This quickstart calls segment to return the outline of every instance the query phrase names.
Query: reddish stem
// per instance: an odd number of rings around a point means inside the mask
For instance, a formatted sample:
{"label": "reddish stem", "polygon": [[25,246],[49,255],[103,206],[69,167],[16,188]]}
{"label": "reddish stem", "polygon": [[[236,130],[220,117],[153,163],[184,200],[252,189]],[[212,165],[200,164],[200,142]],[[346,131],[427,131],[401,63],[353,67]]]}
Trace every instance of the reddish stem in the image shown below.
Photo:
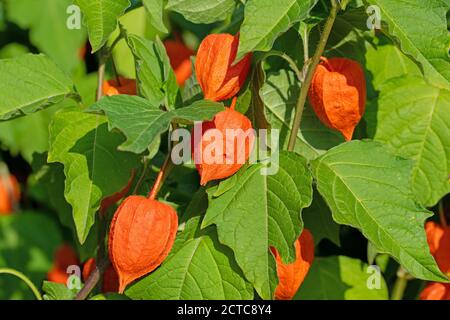
{"label": "reddish stem", "polygon": [[171,160],[171,153],[169,152],[162,166],[155,182],[148,196],[149,200],[154,200],[156,197],[166,177],[168,172],[170,169],[172,163]]}

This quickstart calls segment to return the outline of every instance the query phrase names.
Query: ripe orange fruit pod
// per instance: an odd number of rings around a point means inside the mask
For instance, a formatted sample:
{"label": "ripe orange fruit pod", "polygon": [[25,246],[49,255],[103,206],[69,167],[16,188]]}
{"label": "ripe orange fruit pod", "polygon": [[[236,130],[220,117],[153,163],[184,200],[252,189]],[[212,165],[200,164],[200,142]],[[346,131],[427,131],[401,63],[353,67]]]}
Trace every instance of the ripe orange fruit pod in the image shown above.
{"label": "ripe orange fruit pod", "polygon": [[[106,268],[103,275],[102,293],[114,292],[118,292],[119,288],[119,281],[117,273],[111,265]],[[96,260],[93,258],[89,258],[85,263],[83,267],[83,273],[82,271],[83,280],[86,282],[90,275],[94,270],[96,266]]]}
{"label": "ripe orange fruit pod", "polygon": [[427,235],[427,239],[431,254],[433,255],[441,271],[446,274],[450,275],[450,226],[442,226],[432,221],[428,221],[425,226],[425,230]]}
{"label": "ripe orange fruit pod", "polygon": [[231,107],[217,114],[213,120],[197,124],[194,126],[191,144],[193,160],[201,177],[200,185],[205,185],[210,181],[229,177],[236,173],[245,163],[248,159],[252,151],[254,142],[255,134],[251,122],[247,117],[235,110],[236,99],[234,99]]}
{"label": "ripe orange fruit pod", "polygon": [[13,212],[15,203],[17,203],[20,199],[20,188],[16,178],[12,175],[8,175],[5,177],[0,175],[0,215],[5,215]]}
{"label": "ripe orange fruit pod", "polygon": [[296,255],[296,261],[290,264],[284,264],[275,248],[271,248],[276,260],[279,283],[275,291],[275,298],[278,300],[290,300],[294,297],[304,280],[309,270],[314,258],[314,242],[313,237],[309,230],[305,229],[295,243]]}
{"label": "ripe orange fruit pod", "polygon": [[111,262],[115,269],[119,277],[119,293],[123,293],[127,285],[133,281],[156,269],[165,259],[168,255],[173,245],[178,227],[178,217],[176,211],[168,205],[152,199],[148,199],[142,196],[130,196],[125,199],[116,212],[110,227],[108,248]]}
{"label": "ripe orange fruit pod", "polygon": [[48,281],[64,284],[66,284],[70,274],[67,273],[67,268],[72,265],[79,265],[79,261],[76,253],[72,247],[67,244],[62,244],[57,250],[55,254],[54,263],[52,269],[48,272],[47,277]]}
{"label": "ripe orange fruit pod", "polygon": [[315,71],[308,94],[311,105],[322,123],[331,128],[340,131],[347,141],[351,140],[355,128],[361,119],[365,111],[366,97],[366,83],[363,68],[355,61],[344,58],[334,58],[328,59],[321,57],[322,60]]}
{"label": "ripe orange fruit pod", "polygon": [[108,80],[103,82],[102,91],[103,89],[103,94],[107,96],[112,96],[121,94],[136,95],[137,93],[136,79],[128,79],[121,76],[118,79],[120,83],[118,83],[117,79]]}
{"label": "ripe orange fruit pod", "polygon": [[244,58],[235,64],[233,64],[236,57],[239,43],[239,35],[233,36],[229,34],[213,34],[206,37],[202,42],[198,50],[195,66],[197,79],[203,91],[205,99],[216,101],[221,101],[229,99],[237,95],[245,81],[249,72],[251,64],[251,53],[247,54]]}
{"label": "ripe orange fruit pod", "polygon": [[164,40],[164,45],[172,67],[174,71],[176,77],[177,83],[181,86],[183,86],[185,82],[192,74],[192,67],[190,57],[194,55],[194,51],[187,47],[182,41],[178,39],[174,40]]}
{"label": "ripe orange fruit pod", "polygon": [[[430,221],[425,224],[425,229],[430,252],[434,257],[441,271],[449,276],[450,276],[450,226],[442,226],[432,221]],[[427,285],[420,295],[419,300],[450,300],[450,284],[445,284],[436,282],[432,282]]]}
{"label": "ripe orange fruit pod", "polygon": [[422,300],[450,300],[450,284],[439,283],[437,282],[432,282],[427,285],[420,294],[419,299]]}

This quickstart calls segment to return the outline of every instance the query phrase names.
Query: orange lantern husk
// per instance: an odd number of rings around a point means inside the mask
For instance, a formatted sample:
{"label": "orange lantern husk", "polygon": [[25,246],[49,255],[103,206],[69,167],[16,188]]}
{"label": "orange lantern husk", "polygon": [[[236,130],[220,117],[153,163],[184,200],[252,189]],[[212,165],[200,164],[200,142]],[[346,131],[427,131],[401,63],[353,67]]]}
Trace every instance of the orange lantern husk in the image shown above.
{"label": "orange lantern husk", "polygon": [[[255,134],[251,122],[247,117],[235,110],[236,99],[234,99],[231,107],[217,114],[212,121],[208,121],[198,124],[194,127],[192,138],[192,156],[197,169],[201,178],[200,185],[206,185],[209,181],[227,178],[236,173],[245,163],[248,160],[254,145]],[[211,135],[208,139],[205,137],[211,133]],[[221,140],[216,142],[216,137]],[[216,158],[216,151],[219,152]]]}
{"label": "orange lantern husk", "polygon": [[275,291],[275,298],[278,300],[290,300],[294,297],[304,280],[309,271],[309,270],[314,258],[314,242],[313,237],[309,230],[304,229],[300,237],[295,241],[296,258],[295,262],[288,264],[283,263],[280,256],[275,248],[271,248],[276,260],[277,270],[277,274],[279,279],[279,283]]}
{"label": "orange lantern husk", "polygon": [[[445,274],[450,275],[450,226],[442,226],[432,221],[430,221],[425,224],[425,229],[430,252],[435,259],[441,271]],[[421,293],[419,299],[424,300],[450,300],[450,284],[447,284],[435,282],[430,282]]]}
{"label": "orange lantern husk", "polygon": [[250,70],[252,53],[247,54],[239,62],[235,63],[239,42],[239,36],[233,36],[229,34],[213,34],[206,37],[202,42],[198,50],[195,67],[197,79],[202,89],[205,99],[216,101],[223,101],[231,98],[237,95],[245,81]]}
{"label": "orange lantern husk", "polygon": [[168,255],[173,245],[178,227],[178,217],[176,211],[171,207],[158,201],[139,196],[130,196],[124,200],[116,212],[110,227],[108,248],[111,262],[119,277],[119,293],[123,293],[128,284],[156,269],[165,259]]}
{"label": "orange lantern husk", "polygon": [[106,96],[112,96],[122,94],[132,95],[136,95],[137,93],[137,89],[136,80],[134,79],[128,79],[121,76],[120,76],[117,82],[117,79],[112,79],[104,82],[102,87],[103,93]]}
{"label": "orange lantern husk", "polygon": [[366,97],[366,83],[363,68],[355,61],[344,58],[333,58],[329,59],[323,58],[315,71],[308,94],[310,103],[321,122],[332,129],[340,131],[347,141],[351,140],[355,129],[362,117],[365,111]]}

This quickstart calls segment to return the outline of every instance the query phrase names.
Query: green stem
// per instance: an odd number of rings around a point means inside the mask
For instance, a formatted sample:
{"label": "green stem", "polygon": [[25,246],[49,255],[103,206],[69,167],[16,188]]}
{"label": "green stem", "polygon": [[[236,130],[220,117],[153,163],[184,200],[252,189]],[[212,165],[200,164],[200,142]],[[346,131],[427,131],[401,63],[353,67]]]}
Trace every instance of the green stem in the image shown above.
{"label": "green stem", "polygon": [[295,146],[297,136],[300,128],[300,124],[302,117],[304,108],[306,101],[309,88],[311,84],[314,73],[316,68],[319,63],[324,51],[335,20],[339,9],[336,0],[331,0],[332,6],[329,16],[327,20],[317,48],[311,62],[310,66],[307,68],[305,80],[302,84],[300,94],[297,102],[294,120],[292,129],[289,140],[288,147],[288,151],[293,151]]}
{"label": "green stem", "polygon": [[102,57],[101,60],[98,70],[98,75],[97,94],[96,99],[97,101],[101,99],[103,95],[103,84],[105,76],[105,62]]}
{"label": "green stem", "polygon": [[12,275],[20,279],[27,284],[28,287],[30,288],[37,300],[43,300],[42,296],[39,291],[29,278],[22,273],[16,270],[8,268],[0,268],[0,274],[7,274]]}
{"label": "green stem", "polygon": [[302,79],[303,74],[302,73],[295,62],[290,56],[283,52],[277,51],[273,51],[266,53],[263,57],[259,62],[260,62],[268,58],[268,57],[272,57],[274,56],[279,57],[283,59],[288,63],[291,68],[295,73],[300,82]]}
{"label": "green stem", "polygon": [[[96,262],[96,267],[89,277],[84,286],[80,291],[75,298],[75,300],[82,300],[86,299],[89,294],[97,284],[106,267],[109,262],[104,256],[103,252],[104,250],[104,241],[106,233],[106,222],[103,216],[99,215],[100,236],[100,240],[97,259]],[[97,101],[101,99],[103,95],[103,84],[105,76],[106,62],[110,52],[109,49],[104,48],[100,54],[100,60],[98,69],[98,73],[97,94],[96,99]]]}
{"label": "green stem", "polygon": [[408,283],[409,278],[408,275],[407,271],[401,266],[399,266],[399,268],[397,272],[397,278],[393,288],[391,296],[391,300],[402,300]]}

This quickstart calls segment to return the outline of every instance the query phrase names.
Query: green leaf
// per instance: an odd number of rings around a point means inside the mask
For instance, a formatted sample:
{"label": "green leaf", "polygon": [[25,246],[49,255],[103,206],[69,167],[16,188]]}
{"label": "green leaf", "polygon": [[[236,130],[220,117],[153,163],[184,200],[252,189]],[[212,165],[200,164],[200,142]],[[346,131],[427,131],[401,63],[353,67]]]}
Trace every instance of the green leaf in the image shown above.
{"label": "green leaf", "polygon": [[143,3],[148,12],[151,25],[160,32],[163,33],[167,33],[169,32],[165,25],[164,24],[164,18],[163,20],[164,14],[164,4],[165,0],[143,0]]}
{"label": "green leaf", "polygon": [[313,201],[310,207],[306,208],[303,212],[303,218],[305,226],[313,235],[314,239],[314,243],[317,245],[323,239],[328,239],[334,243],[338,246],[340,246],[340,227],[337,223],[333,221],[332,216],[330,210],[323,199],[318,192],[314,189]]}
{"label": "green leaf", "polygon": [[368,123],[374,133],[374,139],[387,143],[397,155],[415,160],[411,176],[412,186],[416,198],[425,206],[429,207],[433,206],[444,196],[450,192],[450,182],[449,178],[450,164],[450,91],[427,84],[422,78],[410,76],[410,77],[392,79],[383,86],[378,101],[378,109],[375,121]]}
{"label": "green leaf", "polygon": [[93,53],[99,50],[106,42],[111,34],[116,28],[118,19],[130,5],[129,0],[75,0],[75,2],[81,9],[85,17],[85,21],[87,25],[90,43],[91,43]]}
{"label": "green leaf", "polygon": [[123,141],[123,137],[118,133],[109,133],[105,117],[81,112],[73,110],[56,114],[50,126],[50,149],[48,159],[48,163],[59,162],[64,164],[64,172],[66,177],[65,186],[65,198],[71,206],[79,240],[83,245],[95,220],[95,213],[99,208],[102,199],[123,189],[129,180],[132,170],[138,165],[138,157],[130,153],[120,152],[116,149]]}
{"label": "green leaf", "polygon": [[205,235],[184,242],[184,246],[171,256],[153,273],[134,284],[126,291],[126,295],[133,299],[184,300],[222,300],[226,299],[245,300],[253,299],[253,288],[243,277],[242,273],[233,258],[232,252],[212,237]]}
{"label": "green leaf", "polygon": [[420,206],[415,202],[411,191],[410,180],[410,175],[412,168],[412,161],[396,157],[389,152],[385,146],[378,142],[366,141],[354,141],[340,145],[332,149],[322,156],[312,162],[313,174],[317,182],[318,190],[331,209],[334,220],[338,223],[351,226],[361,230],[364,236],[371,241],[380,253],[388,253],[412,274],[416,278],[434,281],[446,281],[446,277],[441,273],[429,251],[424,228],[424,221],[432,214]]}
{"label": "green leaf", "polygon": [[[367,26],[368,15],[364,6],[356,8],[347,10],[343,14],[339,14],[336,18],[334,24],[327,42],[327,47],[323,55],[332,57],[335,56],[341,56],[358,61],[364,66],[364,57],[366,46],[370,46],[368,41],[373,42],[371,38],[371,34]],[[313,40],[319,41],[321,27],[320,27],[315,30],[314,36],[318,38]],[[325,20],[322,20],[322,27],[325,22]]]}
{"label": "green leaf", "polygon": [[[147,39],[154,39],[158,33],[151,25],[148,13],[144,6],[142,6],[135,9],[127,11],[124,15],[119,18],[119,25],[123,28],[118,28],[110,35],[107,45],[111,46],[117,37],[121,34],[132,34],[141,36]],[[136,77],[136,66],[134,56],[130,48],[129,47],[125,36],[125,39],[120,40],[115,46],[112,53],[115,65],[118,73],[126,78],[135,79]],[[126,32],[124,32],[124,28],[126,28]]]}
{"label": "green leaf", "polygon": [[[193,102],[198,100],[203,99],[203,93],[200,85],[198,82],[195,71],[193,72],[191,76],[187,79],[184,85],[184,87],[182,91],[182,99],[184,104],[189,104]],[[191,57],[191,64],[192,70],[195,70],[195,57]]]}
{"label": "green leaf", "polygon": [[120,146],[120,150],[129,151],[139,154],[146,150],[161,134],[168,130],[172,121],[179,122],[182,120],[192,122],[196,121],[211,120],[217,112],[224,111],[223,104],[204,100],[196,102],[190,106],[166,112],[161,110],[150,102],[142,98],[136,96],[118,95],[117,96],[105,97],[95,104],[90,107],[88,111],[96,111],[103,110],[108,118],[110,129],[116,128],[122,131],[128,140]]}
{"label": "green leaf", "polygon": [[[42,111],[8,121],[0,122],[0,145],[8,150],[11,154],[15,156],[20,154],[27,162],[31,164],[33,158],[33,154],[48,151],[49,143],[49,135],[48,128],[54,113],[58,110],[74,106],[74,101],[70,100],[65,100]],[[84,105],[89,105],[91,100],[95,98],[92,92],[94,92],[97,84],[97,74],[91,74],[76,80],[77,91],[81,95]]]}
{"label": "green leaf", "polygon": [[45,292],[44,297],[45,300],[72,300],[74,299],[76,295],[78,290],[74,289],[71,289],[73,290],[67,288],[66,284],[57,283],[46,281],[44,281],[42,289]]}
{"label": "green leaf", "polygon": [[224,20],[232,13],[235,6],[235,0],[210,0],[206,1],[202,0],[169,0],[166,9],[180,13],[188,20],[194,23],[201,24],[208,24]]}
{"label": "green leaf", "polygon": [[[266,81],[261,90],[260,95],[266,107],[265,109],[266,117],[272,128],[280,130],[280,148],[286,148],[287,146],[293,122],[295,109],[300,90],[300,84],[293,71],[281,70],[278,72],[269,74]],[[313,159],[332,147],[338,145],[344,141],[341,135],[336,131],[331,130],[321,123],[310,106],[306,104],[301,123],[301,130],[299,130],[295,151],[309,159]]]}
{"label": "green leaf", "polygon": [[411,56],[421,64],[425,76],[430,82],[438,87],[450,90],[450,62],[448,53],[449,39],[447,28],[447,23],[446,14],[448,10],[448,6],[442,0],[431,0],[427,1],[419,0],[406,0],[402,1],[390,0],[366,0],[371,4],[376,5],[380,8],[382,21],[387,23],[387,28],[384,30],[395,39],[399,41],[402,51]]}
{"label": "green leaf", "polygon": [[[53,265],[53,256],[58,246],[62,241],[60,231],[51,219],[48,218],[46,213],[25,212],[7,216],[0,217],[0,267],[13,268],[25,274],[39,288],[43,280],[47,277],[47,273]],[[29,288],[21,281],[14,277],[0,274],[0,299],[4,300],[15,299],[35,299]]]}
{"label": "green leaf", "polygon": [[[8,121],[0,122],[0,138],[1,144],[9,150],[12,154],[16,155],[20,154],[27,161],[31,163],[33,152],[44,152],[48,150],[48,127],[52,116],[56,110],[57,107],[53,107],[43,111]],[[31,140],[30,137],[34,137]]]}
{"label": "green leaf", "polygon": [[134,35],[127,35],[128,44],[135,57],[137,66],[138,74],[137,73],[139,91],[141,95],[148,99],[154,106],[158,106],[164,104],[167,109],[174,109],[179,90],[174,72],[171,67],[170,62],[163,44],[157,36],[156,42]]}
{"label": "green leaf", "polygon": [[312,179],[304,158],[294,153],[281,152],[279,156],[279,164],[278,173],[269,176],[260,170],[266,167],[260,163],[240,170],[237,174],[238,178],[233,187],[219,197],[210,196],[216,192],[216,188],[209,189],[210,204],[201,227],[206,227],[214,223],[217,227],[220,242],[228,246],[234,251],[237,263],[243,271],[246,277],[253,285],[260,296],[264,299],[272,299],[274,290],[277,284],[275,261],[269,251],[269,247],[276,247],[284,262],[290,263],[295,260],[294,243],[299,236],[303,228],[303,224],[300,213],[302,209],[310,205],[312,198]]}
{"label": "green leaf", "polygon": [[[47,154],[34,154],[32,165],[33,174],[29,176],[27,183],[27,192],[30,197],[55,211],[62,225],[69,228],[72,231],[73,239],[77,239],[77,233],[75,223],[72,214],[72,209],[70,205],[66,200],[64,194],[65,178],[63,165],[59,163],[47,164]],[[98,233],[94,226],[93,231],[89,233],[89,236],[83,245],[76,241],[78,255],[81,261],[84,261],[91,257],[95,256],[98,245]]]}
{"label": "green leaf", "polygon": [[[382,86],[388,81],[394,78],[408,76],[422,76],[420,69],[418,65],[401,52],[395,45],[379,45],[377,46],[367,46],[367,49],[365,57],[367,62],[365,67],[371,74],[373,78],[371,82],[376,90],[381,90]],[[366,113],[371,111],[368,107]]]}
{"label": "green leaf", "polygon": [[315,5],[318,0],[280,0],[276,1],[268,0],[248,0],[245,6],[245,17],[240,32],[240,43],[237,58],[237,60],[241,59],[246,53],[256,51],[269,51],[272,47],[277,37],[281,34],[286,31],[297,22],[301,21],[307,17],[310,11]]}
{"label": "green leaf", "polygon": [[40,111],[67,98],[74,98],[78,99],[78,95],[74,92],[73,83],[50,59],[43,55],[35,55],[27,54],[17,58],[0,60],[0,95],[2,99],[0,106],[0,120],[6,120]]}
{"label": "green leaf", "polygon": [[[329,257],[320,257],[315,259],[309,272],[304,282],[300,288],[295,298],[299,300],[388,300],[388,291],[386,283],[381,274],[379,274],[379,289],[376,286],[376,281],[371,282],[371,277],[375,277],[374,272],[368,269],[368,265],[357,259],[350,258],[345,256],[333,256]],[[368,284],[375,285],[371,290]]]}
{"label": "green leaf", "polygon": [[86,39],[86,29],[76,29],[72,30],[66,27],[66,22],[68,18],[67,9],[73,2],[72,0],[60,0],[56,1],[52,0],[7,0],[6,3],[9,20],[17,24],[23,29],[30,29],[30,42],[37,47],[39,51],[47,55],[61,68],[71,74],[80,62],[79,51],[85,45]]}

